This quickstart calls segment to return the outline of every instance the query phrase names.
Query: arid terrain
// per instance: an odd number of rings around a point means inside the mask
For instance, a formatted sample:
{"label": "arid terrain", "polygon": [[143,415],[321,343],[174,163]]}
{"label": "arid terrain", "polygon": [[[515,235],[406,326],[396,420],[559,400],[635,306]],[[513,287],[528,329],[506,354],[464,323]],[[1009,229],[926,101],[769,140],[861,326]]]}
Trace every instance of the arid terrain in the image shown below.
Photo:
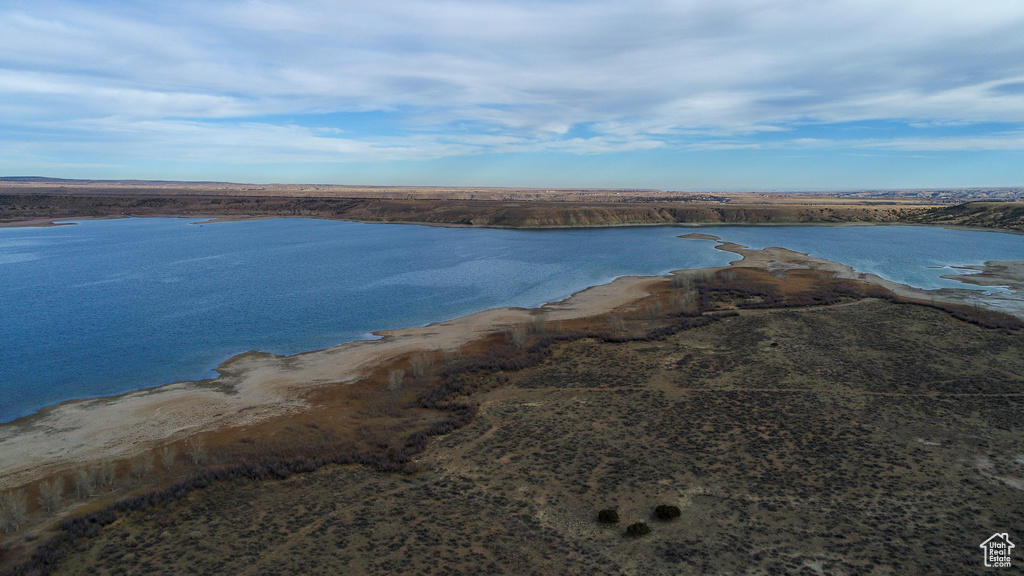
{"label": "arid terrain", "polygon": [[649,190],[619,190],[340,186],[121,181],[91,181],[23,178],[0,178],[0,226],[45,226],[58,219],[179,216],[233,219],[280,217],[304,217],[370,222],[416,223],[449,226],[478,226],[512,228],[542,228],[660,224],[917,223],[1024,230],[1020,200],[1024,197],[1024,189],[904,190],[845,192],[740,192],[716,193]]}
{"label": "arid terrain", "polygon": [[303,217],[375,222],[423,223],[436,225],[529,228],[684,223],[801,223],[894,222],[952,202],[948,196],[893,193],[886,196],[861,196],[817,193],[689,193],[652,190],[551,190],[486,188],[390,187],[251,185],[207,183],[65,181],[45,179],[0,179],[0,225],[44,225],[56,219],[161,216],[186,216],[220,218]]}
{"label": "arid terrain", "polygon": [[[904,300],[904,296],[848,275],[834,265],[778,250],[746,252],[744,261],[724,270],[690,272],[647,285],[647,294],[596,316],[556,319],[540,314],[449,352],[393,358],[358,382],[318,387],[301,396],[307,408],[247,426],[217,430],[176,442],[169,466],[163,467],[163,448],[140,457],[114,461],[117,479],[73,507],[74,521],[37,526],[4,541],[10,573],[109,574],[335,574],[646,574],[852,574],[983,573],[979,544],[994,532],[1020,533],[1024,516],[1024,329],[1014,318],[957,304]],[[666,521],[652,515],[658,505],[678,506],[681,517]],[[37,484],[28,488],[35,519],[47,516],[33,505],[43,492]],[[615,509],[621,522],[602,525],[597,512]],[[633,538],[625,528],[644,521],[652,532]]]}
{"label": "arid terrain", "polygon": [[[61,574],[181,573],[234,574],[312,573],[415,574],[705,574],[752,573],[860,574],[983,573],[977,545],[996,530],[1024,530],[1024,444],[1020,431],[1024,392],[1021,336],[970,326],[938,311],[880,301],[863,300],[822,309],[751,312],[654,342],[616,344],[585,340],[558,346],[543,364],[520,371],[475,376],[469,385],[485,390],[459,399],[481,405],[473,423],[434,442],[418,460],[420,472],[407,475],[336,465],[281,481],[236,480],[199,491],[188,498],[117,521],[66,559]],[[651,518],[658,504],[679,505],[683,516],[667,523]],[[653,533],[640,539],[623,536],[625,524],[647,521]],[[597,523],[598,510],[616,508],[623,521],[613,527]]]}

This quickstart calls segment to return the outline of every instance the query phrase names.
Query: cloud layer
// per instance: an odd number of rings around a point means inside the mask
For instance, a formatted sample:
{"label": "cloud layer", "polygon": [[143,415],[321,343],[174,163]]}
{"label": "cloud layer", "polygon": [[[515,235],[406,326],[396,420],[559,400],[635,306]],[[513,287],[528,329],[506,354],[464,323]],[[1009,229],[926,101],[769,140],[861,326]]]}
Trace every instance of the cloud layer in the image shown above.
{"label": "cloud layer", "polygon": [[506,153],[611,154],[650,150],[805,149],[907,151],[1024,150],[1024,3],[1014,0],[928,2],[917,0],[702,0],[629,3],[606,1],[391,0],[381,3],[322,1],[86,2],[14,0],[0,10],[0,151],[9,159],[0,168],[67,163],[124,165],[154,160],[184,162],[215,157],[226,163],[297,162],[394,162]]}

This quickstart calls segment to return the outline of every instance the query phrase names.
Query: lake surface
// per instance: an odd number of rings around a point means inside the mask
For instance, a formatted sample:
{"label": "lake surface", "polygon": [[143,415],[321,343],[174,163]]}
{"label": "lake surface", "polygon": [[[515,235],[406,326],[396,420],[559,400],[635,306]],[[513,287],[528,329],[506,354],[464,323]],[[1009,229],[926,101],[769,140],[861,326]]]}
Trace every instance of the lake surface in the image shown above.
{"label": "lake surface", "polygon": [[[68,399],[114,395],[143,387],[216,376],[214,368],[233,355],[253,349],[287,355],[369,337],[371,331],[421,325],[499,306],[537,306],[622,275],[653,275],[676,269],[724,265],[738,256],[714,249],[715,242],[678,239],[693,227],[654,227],[524,231],[354,223],[299,219],[281,219],[196,225],[189,219],[123,219],[87,221],[66,227],[0,229],[0,423]],[[980,264],[988,260],[1024,260],[1024,235],[898,226],[802,226],[734,227],[699,227],[702,232],[752,247],[781,246],[850,265],[858,270],[922,288],[970,287],[938,276],[951,273],[947,266]]]}

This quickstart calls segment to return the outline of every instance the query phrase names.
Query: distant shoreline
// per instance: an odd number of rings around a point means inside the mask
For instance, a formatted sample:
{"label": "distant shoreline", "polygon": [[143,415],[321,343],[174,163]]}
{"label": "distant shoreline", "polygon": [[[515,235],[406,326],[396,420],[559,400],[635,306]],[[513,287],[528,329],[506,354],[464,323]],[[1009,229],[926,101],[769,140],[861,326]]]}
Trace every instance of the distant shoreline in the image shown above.
{"label": "distant shoreline", "polygon": [[665,193],[658,191],[596,191],[578,190],[548,191],[504,189],[367,188],[351,187],[261,187],[257,189],[166,183],[99,185],[94,184],[50,185],[0,182],[0,227],[49,226],[60,220],[135,217],[190,217],[219,221],[299,217],[369,223],[421,224],[431,226],[512,229],[549,229],[664,225],[804,225],[921,224],[1024,232],[1024,201],[969,201],[959,205],[950,199],[896,196],[878,199],[846,195],[775,193]]}
{"label": "distant shoreline", "polygon": [[69,221],[113,220],[140,218],[166,218],[199,219],[194,225],[202,225],[233,222],[242,222],[275,219],[307,219],[372,224],[414,225],[443,228],[479,228],[505,230],[541,231],[550,230],[579,230],[613,228],[675,227],[682,228],[729,227],[787,227],[810,226],[833,227],[860,226],[917,226],[969,231],[1004,233],[1016,235],[1024,235],[1024,230],[1009,228],[933,223],[905,222],[898,221],[888,222],[707,222],[628,223],[599,225],[569,226],[527,227],[493,225],[479,226],[467,224],[408,221],[387,221],[346,219],[309,216],[296,216],[176,215],[164,215],[129,216],[72,217],[62,218],[37,218],[29,220],[9,222],[0,221],[0,229],[9,228],[41,228],[76,225]]}
{"label": "distant shoreline", "polygon": [[494,189],[480,190],[321,190],[276,189],[255,191],[203,187],[143,186],[66,186],[15,185],[8,183],[0,186],[0,226],[24,222],[101,217],[151,216],[220,218],[303,217],[368,222],[534,229],[625,225],[775,223],[786,224],[876,222],[899,222],[942,204],[919,198],[899,198],[880,200],[807,194],[670,194],[653,191],[633,191],[623,196],[611,191],[574,191],[548,192]]}

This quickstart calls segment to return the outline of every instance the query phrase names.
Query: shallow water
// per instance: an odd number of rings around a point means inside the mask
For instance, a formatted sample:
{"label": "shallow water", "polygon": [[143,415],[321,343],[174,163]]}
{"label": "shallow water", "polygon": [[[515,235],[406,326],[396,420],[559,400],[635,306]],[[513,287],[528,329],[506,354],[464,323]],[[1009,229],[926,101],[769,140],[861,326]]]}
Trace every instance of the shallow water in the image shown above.
{"label": "shallow water", "polygon": [[[185,219],[124,219],[81,222],[72,226],[0,229],[0,421],[7,421],[64,400],[117,394],[143,387],[215,376],[214,366],[247,349],[289,354],[368,337],[371,331],[427,324],[498,306],[536,306],[619,276],[661,274],[673,269],[721,266],[738,256],[713,249],[715,242],[677,239],[693,228],[654,227],[524,231],[370,224],[298,219],[281,219],[196,225]],[[939,278],[943,266],[978,264],[988,260],[1024,260],[1024,236],[918,227],[849,227],[787,226],[783,227],[701,227],[699,231],[752,247],[781,246],[843,263],[900,282],[926,288],[970,286]]]}

